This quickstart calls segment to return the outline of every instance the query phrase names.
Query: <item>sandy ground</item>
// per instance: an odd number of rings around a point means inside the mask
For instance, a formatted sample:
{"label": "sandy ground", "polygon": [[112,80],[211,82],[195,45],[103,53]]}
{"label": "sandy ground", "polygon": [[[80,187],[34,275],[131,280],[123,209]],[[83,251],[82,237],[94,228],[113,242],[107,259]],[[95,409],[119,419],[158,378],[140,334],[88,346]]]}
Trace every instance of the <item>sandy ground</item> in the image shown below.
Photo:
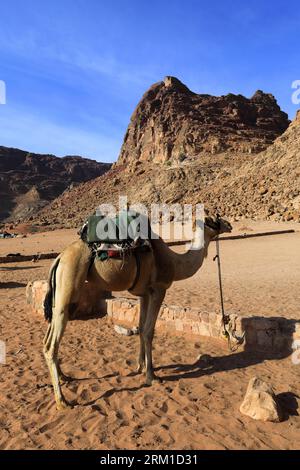
{"label": "sandy ground", "polygon": [[[29,280],[45,278],[51,261],[0,265],[0,339],[6,341],[7,353],[6,365],[0,365],[0,449],[55,449],[112,449],[123,448],[162,449],[166,448],[205,449],[292,449],[300,447],[300,421],[298,415],[300,388],[300,366],[293,365],[290,357],[272,358],[241,352],[229,353],[223,342],[205,338],[200,339],[169,336],[158,331],[154,341],[154,361],[164,382],[148,388],[144,386],[142,376],[133,375],[138,347],[138,338],[118,336],[104,318],[86,321],[74,321],[69,323],[60,351],[64,371],[77,379],[64,386],[66,398],[75,404],[74,408],[65,412],[56,412],[48,373],[41,350],[45,326],[44,320],[29,315],[25,304],[24,289]],[[226,310],[244,315],[252,314],[300,318],[300,231],[294,234],[235,241],[225,241],[221,243]],[[212,261],[216,247],[212,244],[205,265],[193,279],[175,284],[168,293],[167,303],[181,305],[202,305],[205,310],[219,310],[216,264]],[[245,393],[248,381],[255,374],[272,383],[285,412],[284,422],[277,424],[256,422],[240,414],[239,407]],[[58,251],[75,238],[76,231],[64,230],[9,240],[0,240],[0,255],[12,252],[30,253]],[[236,232],[270,230],[290,228],[291,224],[247,223],[236,226]],[[208,360],[198,360],[200,355],[209,355]]]}

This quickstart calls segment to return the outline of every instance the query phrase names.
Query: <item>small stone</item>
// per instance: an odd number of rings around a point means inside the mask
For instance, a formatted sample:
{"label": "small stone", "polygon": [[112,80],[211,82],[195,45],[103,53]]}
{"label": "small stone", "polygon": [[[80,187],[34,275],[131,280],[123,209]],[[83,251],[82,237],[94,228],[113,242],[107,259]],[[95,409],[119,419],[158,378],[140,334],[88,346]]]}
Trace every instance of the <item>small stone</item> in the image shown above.
{"label": "small stone", "polygon": [[122,334],[123,335],[128,336],[132,335],[132,330],[130,328],[126,328],[116,324],[115,326],[114,324],[114,329],[118,334]]}
{"label": "small stone", "polygon": [[281,411],[278,404],[272,387],[258,377],[253,377],[249,383],[244,400],[240,407],[240,412],[245,415],[251,417],[252,419],[264,421],[279,422],[281,421]]}
{"label": "small stone", "polygon": [[268,188],[263,187],[259,189],[261,190],[258,192],[262,195],[264,195],[268,193]]}
{"label": "small stone", "polygon": [[139,329],[138,327],[128,328],[116,324],[115,326],[114,324],[114,330],[119,334],[121,334],[127,336],[135,335],[139,333]]}

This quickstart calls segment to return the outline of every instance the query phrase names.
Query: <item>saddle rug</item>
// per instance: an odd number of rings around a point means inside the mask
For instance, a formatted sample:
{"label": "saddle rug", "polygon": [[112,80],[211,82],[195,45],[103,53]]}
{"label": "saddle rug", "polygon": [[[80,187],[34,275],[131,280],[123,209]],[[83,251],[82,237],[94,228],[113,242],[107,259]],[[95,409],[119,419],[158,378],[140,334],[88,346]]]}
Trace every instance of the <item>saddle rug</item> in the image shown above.
{"label": "saddle rug", "polygon": [[140,214],[126,211],[122,211],[117,216],[109,218],[102,215],[94,215],[90,216],[79,232],[81,239],[89,245],[94,253],[96,258],[102,260],[113,257],[123,258],[126,253],[133,250],[144,251],[148,251],[152,248],[149,240],[151,229],[148,218]]}

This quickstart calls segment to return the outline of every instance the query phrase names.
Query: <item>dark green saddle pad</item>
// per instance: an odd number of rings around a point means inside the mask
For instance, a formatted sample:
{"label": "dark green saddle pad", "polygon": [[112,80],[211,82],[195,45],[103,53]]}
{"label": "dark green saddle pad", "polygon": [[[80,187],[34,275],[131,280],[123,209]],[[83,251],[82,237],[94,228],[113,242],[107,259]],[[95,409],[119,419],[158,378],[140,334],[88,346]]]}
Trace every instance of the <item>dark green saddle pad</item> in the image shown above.
{"label": "dark green saddle pad", "polygon": [[[113,243],[118,244],[127,241],[132,241],[137,237],[141,237],[147,240],[150,236],[149,227],[149,220],[143,219],[143,228],[141,225],[140,214],[134,214],[124,211],[111,218],[101,215],[93,215],[88,218],[87,231],[87,243]],[[147,226],[146,225],[146,220],[147,220]]]}

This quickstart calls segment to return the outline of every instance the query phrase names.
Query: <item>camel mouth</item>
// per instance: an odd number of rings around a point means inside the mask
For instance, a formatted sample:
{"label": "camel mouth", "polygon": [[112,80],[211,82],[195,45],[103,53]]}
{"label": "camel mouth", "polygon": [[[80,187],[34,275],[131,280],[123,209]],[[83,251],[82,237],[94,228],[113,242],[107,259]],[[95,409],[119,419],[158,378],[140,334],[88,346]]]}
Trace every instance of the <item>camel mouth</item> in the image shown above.
{"label": "camel mouth", "polygon": [[233,228],[230,222],[227,220],[223,218],[218,214],[217,213],[216,219],[217,217],[217,221],[221,224],[220,225],[223,229],[223,231],[230,232],[231,232]]}
{"label": "camel mouth", "polygon": [[233,228],[231,224],[227,220],[223,219],[219,219],[220,221],[220,228],[225,234],[225,232],[230,233],[232,232]]}

